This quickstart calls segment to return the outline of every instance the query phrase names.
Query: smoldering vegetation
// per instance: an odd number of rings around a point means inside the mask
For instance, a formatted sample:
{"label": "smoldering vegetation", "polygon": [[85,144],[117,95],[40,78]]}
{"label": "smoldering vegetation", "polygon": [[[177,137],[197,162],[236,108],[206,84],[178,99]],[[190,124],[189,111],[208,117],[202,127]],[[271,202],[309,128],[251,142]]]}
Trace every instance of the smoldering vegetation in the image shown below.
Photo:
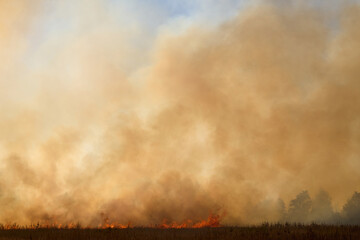
{"label": "smoldering vegetation", "polygon": [[[213,213],[223,215],[222,224],[237,225],[279,221],[308,222],[316,221],[358,223],[358,194],[347,202],[349,196],[360,188],[360,30],[356,23],[360,21],[360,6],[355,2],[345,2],[335,6],[323,1],[265,1],[250,6],[228,21],[211,28],[195,23],[179,34],[162,29],[147,52],[134,43],[134,38],[147,39],[142,31],[133,31],[124,24],[117,24],[102,2],[93,0],[89,5],[85,0],[73,5],[68,1],[57,2],[54,14],[60,20],[68,20],[59,32],[40,41],[32,35],[43,29],[41,14],[47,11],[42,0],[30,5],[25,1],[1,1],[1,32],[0,101],[0,222],[25,225],[38,222],[67,224],[76,222],[95,227],[106,221],[144,226],[161,223],[165,219],[170,222],[201,221]],[[324,188],[332,198],[332,205],[326,193],[315,194]],[[293,199],[304,188],[310,192],[303,192]],[[289,204],[285,208],[279,199]]]}

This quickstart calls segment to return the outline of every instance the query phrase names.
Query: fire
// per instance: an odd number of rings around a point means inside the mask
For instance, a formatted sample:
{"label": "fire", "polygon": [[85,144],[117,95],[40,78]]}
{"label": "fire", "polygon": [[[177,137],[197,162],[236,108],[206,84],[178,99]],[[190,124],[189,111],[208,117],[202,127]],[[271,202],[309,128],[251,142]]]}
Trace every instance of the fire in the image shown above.
{"label": "fire", "polygon": [[125,225],[118,223],[110,223],[109,218],[104,216],[104,214],[101,214],[101,215],[103,218],[103,224],[101,224],[97,227],[100,229],[116,228],[117,229],[130,228],[130,222],[126,225]]}
{"label": "fire", "polygon": [[[195,222],[191,220],[187,220],[181,223],[173,222],[170,223],[168,220],[164,219],[161,224],[156,225],[144,226],[146,227],[153,228],[168,229],[172,228],[176,229],[189,228],[193,228],[216,227],[221,227],[220,220],[221,216],[217,214],[210,214],[206,220]],[[0,229],[6,230],[15,229],[41,229],[45,228],[58,229],[88,229],[93,227],[82,227],[78,222],[77,224],[73,223],[64,224],[60,224],[56,222],[41,224],[39,223],[25,226],[21,226],[17,224],[0,224]],[[117,229],[132,228],[131,223],[125,224],[110,222],[108,217],[103,217],[103,223],[95,227],[98,229]]]}
{"label": "fire", "polygon": [[188,220],[182,223],[178,223],[174,222],[170,223],[167,223],[167,220],[164,220],[162,224],[154,227],[161,228],[178,228],[176,229],[185,228],[194,228],[213,227],[220,227],[220,215],[214,214],[210,214],[207,220],[203,220],[198,222],[194,222],[190,220]]}
{"label": "fire", "polygon": [[194,228],[209,227],[218,227],[222,226],[220,224],[220,215],[218,215],[210,214],[210,215],[206,221],[202,221],[197,223],[193,226]]}

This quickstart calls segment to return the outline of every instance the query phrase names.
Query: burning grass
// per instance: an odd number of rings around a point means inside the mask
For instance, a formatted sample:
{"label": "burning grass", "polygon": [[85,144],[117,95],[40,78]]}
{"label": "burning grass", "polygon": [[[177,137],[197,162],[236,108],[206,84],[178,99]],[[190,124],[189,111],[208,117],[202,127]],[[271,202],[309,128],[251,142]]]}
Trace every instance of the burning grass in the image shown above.
{"label": "burning grass", "polygon": [[[127,224],[123,224],[109,221],[109,218],[105,217],[103,223],[94,228],[95,227],[88,226],[84,227],[79,223],[60,224],[53,220],[51,223],[46,223],[40,224],[40,223],[22,226],[15,223],[13,224],[0,224],[0,230],[19,230],[42,229],[117,229],[134,228],[130,222]],[[220,221],[221,216],[216,214],[210,214],[206,220],[195,222],[191,220],[187,220],[183,222],[179,223],[172,221],[167,220],[169,219],[164,219],[161,224],[155,224],[147,226],[140,226],[143,228],[166,229],[196,228],[201,228],[210,227],[212,228],[221,226]]]}

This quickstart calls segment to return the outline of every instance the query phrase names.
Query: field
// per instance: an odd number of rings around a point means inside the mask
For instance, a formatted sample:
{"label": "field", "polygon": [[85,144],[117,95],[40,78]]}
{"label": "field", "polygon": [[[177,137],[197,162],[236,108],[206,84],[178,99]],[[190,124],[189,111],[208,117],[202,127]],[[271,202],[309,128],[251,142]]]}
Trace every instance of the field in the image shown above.
{"label": "field", "polygon": [[62,229],[50,228],[28,229],[18,229],[0,230],[0,240],[15,239],[29,239],[33,240],[37,239],[42,240],[49,239],[56,240],[71,239],[84,240],[96,239],[103,240],[107,239],[140,240],[163,240],[167,239],[194,240],[206,240],[217,239],[230,240],[234,239],[255,240],[279,240],[284,239],[305,240],[324,240],[339,239],[343,240],[352,239],[360,239],[360,226],[336,226],[314,225],[282,225],[278,224],[272,225],[265,224],[261,226],[245,227],[221,227],[213,228],[209,227],[203,228],[166,229],[148,228],[104,229]]}

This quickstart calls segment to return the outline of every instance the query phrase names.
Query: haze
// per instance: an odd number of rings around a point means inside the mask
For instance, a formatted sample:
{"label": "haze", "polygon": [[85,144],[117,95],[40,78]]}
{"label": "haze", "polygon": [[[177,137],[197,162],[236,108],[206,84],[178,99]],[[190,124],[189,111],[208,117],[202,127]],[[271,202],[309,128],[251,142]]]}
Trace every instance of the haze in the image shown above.
{"label": "haze", "polygon": [[79,1],[1,0],[0,5],[0,206],[0,222],[24,224],[53,222],[64,223],[80,222],[85,226],[98,226],[106,219],[125,224],[148,225],[161,223],[165,219],[176,222],[205,220],[211,213],[222,215],[221,223],[231,225],[249,224],[281,220],[281,207],[306,189],[312,197],[325,190],[331,197],[333,210],[340,213],[344,204],[360,186],[360,27],[360,4],[356,1],[284,1],[198,0],[194,1],[138,0]]}

